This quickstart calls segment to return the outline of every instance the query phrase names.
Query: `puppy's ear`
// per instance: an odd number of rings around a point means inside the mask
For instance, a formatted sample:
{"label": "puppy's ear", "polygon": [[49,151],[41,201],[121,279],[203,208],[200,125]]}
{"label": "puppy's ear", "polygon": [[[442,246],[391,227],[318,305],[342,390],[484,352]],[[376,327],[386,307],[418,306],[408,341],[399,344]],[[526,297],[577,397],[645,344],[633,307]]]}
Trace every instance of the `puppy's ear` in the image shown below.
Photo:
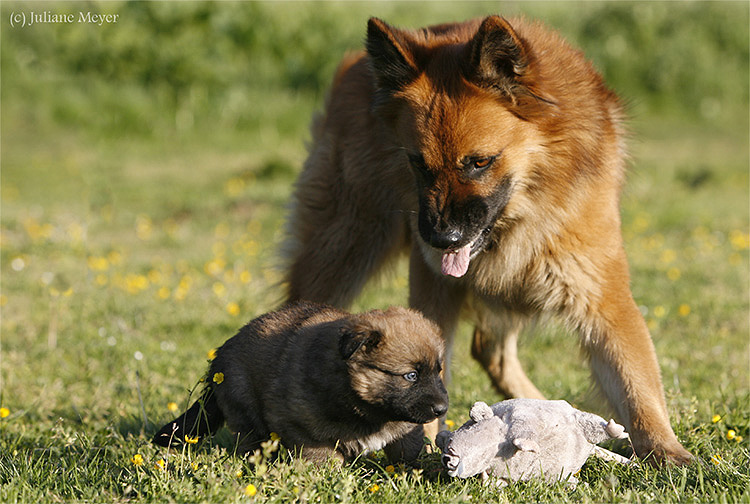
{"label": "puppy's ear", "polygon": [[413,80],[418,74],[418,68],[408,42],[407,36],[402,32],[393,28],[380,19],[374,17],[369,19],[368,24],[366,46],[367,52],[370,57],[379,88],[388,93],[401,88]]}
{"label": "puppy's ear", "polygon": [[382,338],[382,334],[376,330],[356,324],[348,324],[340,329],[339,346],[339,350],[341,355],[345,360],[351,358],[358,350],[367,351],[376,347]]}

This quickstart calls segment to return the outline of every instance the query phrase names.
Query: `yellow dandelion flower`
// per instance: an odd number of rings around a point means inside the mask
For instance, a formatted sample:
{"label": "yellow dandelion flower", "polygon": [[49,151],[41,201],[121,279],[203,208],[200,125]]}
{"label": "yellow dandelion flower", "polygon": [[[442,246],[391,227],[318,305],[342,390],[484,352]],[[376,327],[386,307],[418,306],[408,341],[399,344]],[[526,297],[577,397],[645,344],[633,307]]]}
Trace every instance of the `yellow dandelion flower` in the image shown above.
{"label": "yellow dandelion flower", "polygon": [[7,296],[3,294],[1,294],[0,297],[0,307],[4,306],[7,304],[7,300],[8,300]]}
{"label": "yellow dandelion flower", "polygon": [[63,297],[71,297],[74,291],[72,287],[69,287],[69,288],[62,292]]}
{"label": "yellow dandelion flower", "polygon": [[145,275],[129,273],[125,277],[125,289],[128,293],[132,294],[136,294],[148,288],[149,284],[149,280]]}
{"label": "yellow dandelion flower", "polygon": [[152,269],[148,271],[147,276],[148,280],[153,284],[156,284],[161,283],[163,277],[161,272],[159,270],[152,268]]}
{"label": "yellow dandelion flower", "polygon": [[207,358],[210,360],[214,360],[216,356],[217,352],[217,348],[213,348],[207,352]]}
{"label": "yellow dandelion flower", "polygon": [[690,314],[691,313],[691,309],[689,305],[685,304],[681,304],[678,309],[678,312],[680,316],[684,317]]}
{"label": "yellow dandelion flower", "polygon": [[142,466],[144,461],[142,455],[138,454],[133,455],[130,460],[133,465],[138,466]]}
{"label": "yellow dandelion flower", "polygon": [[227,247],[225,243],[221,241],[216,241],[212,246],[212,252],[215,256],[220,257],[224,256],[226,252],[227,248]]}
{"label": "yellow dandelion flower", "polygon": [[275,432],[271,432],[269,436],[270,440],[273,441],[279,441],[280,439],[280,435]]}
{"label": "yellow dandelion flower", "polygon": [[671,267],[667,272],[667,276],[671,281],[675,281],[679,279],[681,276],[681,272],[679,268],[675,267]]}
{"label": "yellow dandelion flower", "polygon": [[139,239],[144,240],[148,240],[152,234],[153,228],[152,222],[150,218],[146,215],[139,215],[136,219],[136,234]]}
{"label": "yellow dandelion flower", "polygon": [[235,472],[235,475],[237,478],[241,478],[243,475],[244,474],[242,469],[240,469]]}
{"label": "yellow dandelion flower", "polygon": [[213,375],[213,382],[215,382],[217,384],[221,384],[224,380],[224,375],[222,372],[218,372]]}
{"label": "yellow dandelion flower", "polygon": [[633,229],[636,233],[640,233],[644,231],[649,227],[650,223],[650,215],[646,213],[639,213],[635,218],[633,222]]}
{"label": "yellow dandelion flower", "polygon": [[374,484],[369,487],[369,491],[372,493],[374,493],[378,492],[380,487],[379,486],[378,484]]}
{"label": "yellow dandelion flower", "polygon": [[451,428],[451,429],[455,426],[455,422],[453,420],[447,419],[446,418],[445,423],[446,427]]}
{"label": "yellow dandelion flower", "polygon": [[718,423],[721,419],[722,418],[720,415],[716,414],[712,416],[712,423]]}
{"label": "yellow dandelion flower", "polygon": [[119,265],[122,261],[122,255],[119,251],[113,250],[108,253],[106,257],[107,261],[109,261],[110,264],[115,265]]}
{"label": "yellow dandelion flower", "polygon": [[200,467],[198,462],[194,461],[191,464],[193,471],[197,471],[199,468]]}
{"label": "yellow dandelion flower", "polygon": [[165,286],[161,286],[157,292],[157,297],[158,295],[159,299],[165,300],[169,298],[171,294],[171,292],[169,288]]}
{"label": "yellow dandelion flower", "polygon": [[254,257],[258,255],[260,251],[260,247],[259,243],[253,240],[249,240],[244,244],[245,251],[248,256]]}
{"label": "yellow dandelion flower", "polygon": [[250,282],[252,278],[252,276],[250,272],[245,270],[240,273],[239,278],[241,282],[246,284]]}
{"label": "yellow dandelion flower", "polygon": [[255,496],[257,492],[257,488],[253,484],[249,484],[245,487],[244,492],[244,494],[249,497],[251,497]]}
{"label": "yellow dandelion flower", "polygon": [[98,272],[105,271],[109,268],[109,262],[107,258],[98,256],[89,256],[87,260],[87,264],[90,270]]}
{"label": "yellow dandelion flower", "polygon": [[668,264],[674,261],[676,257],[676,253],[674,250],[670,249],[665,249],[662,253],[660,258],[663,263]]}
{"label": "yellow dandelion flower", "polygon": [[102,274],[98,274],[95,278],[95,283],[99,286],[106,286],[108,282],[108,278],[106,275]]}
{"label": "yellow dandelion flower", "polygon": [[735,441],[739,443],[742,442],[744,438],[741,436],[736,436]]}
{"label": "yellow dandelion flower", "polygon": [[219,282],[215,282],[212,287],[212,289],[214,293],[217,297],[223,297],[226,293],[226,288],[223,283]]}
{"label": "yellow dandelion flower", "polygon": [[222,239],[226,238],[229,234],[231,229],[228,223],[224,222],[221,222],[216,225],[214,234],[217,239]]}
{"label": "yellow dandelion flower", "polygon": [[226,305],[226,310],[230,315],[235,316],[239,315],[240,311],[240,308],[238,304],[234,302],[231,302]]}
{"label": "yellow dandelion flower", "polygon": [[167,409],[171,412],[177,412],[178,408],[178,404],[175,402],[169,402],[167,405]]}
{"label": "yellow dandelion flower", "polygon": [[192,437],[185,434],[184,441],[187,444],[196,444],[199,440],[199,436]]}
{"label": "yellow dandelion flower", "polygon": [[388,473],[394,473],[395,471],[395,467],[392,465],[388,465],[385,467],[385,471]]}
{"label": "yellow dandelion flower", "polygon": [[179,230],[179,226],[175,220],[169,217],[163,224],[163,228],[169,237],[174,238]]}
{"label": "yellow dandelion flower", "polygon": [[226,265],[226,261],[222,258],[216,258],[204,264],[204,271],[209,275],[213,276],[217,276],[223,272]]}
{"label": "yellow dandelion flower", "polygon": [[733,230],[730,234],[730,241],[732,245],[735,250],[744,250],[750,248],[750,235],[744,231],[738,230]]}
{"label": "yellow dandelion flower", "polygon": [[178,287],[186,291],[190,289],[192,286],[193,282],[193,278],[189,275],[184,275],[180,280]]}
{"label": "yellow dandelion flower", "polygon": [[736,431],[732,429],[729,429],[726,434],[726,438],[729,440],[732,440],[736,438]]}
{"label": "yellow dandelion flower", "polygon": [[158,459],[154,464],[154,468],[158,470],[165,470],[166,466],[166,463],[164,459]]}
{"label": "yellow dandelion flower", "polygon": [[658,305],[660,306],[656,306],[653,310],[653,313],[655,317],[660,318],[664,317],[666,313],[666,309],[664,306]]}
{"label": "yellow dandelion flower", "polygon": [[7,418],[10,414],[10,410],[6,407],[0,407],[0,418]]}
{"label": "yellow dandelion flower", "polygon": [[235,197],[241,194],[245,187],[245,183],[243,179],[236,177],[232,177],[225,183],[224,190],[226,195],[231,197]]}
{"label": "yellow dandelion flower", "polygon": [[721,456],[717,454],[718,455],[714,455],[711,457],[711,461],[716,465],[717,465],[721,462],[722,458]]}

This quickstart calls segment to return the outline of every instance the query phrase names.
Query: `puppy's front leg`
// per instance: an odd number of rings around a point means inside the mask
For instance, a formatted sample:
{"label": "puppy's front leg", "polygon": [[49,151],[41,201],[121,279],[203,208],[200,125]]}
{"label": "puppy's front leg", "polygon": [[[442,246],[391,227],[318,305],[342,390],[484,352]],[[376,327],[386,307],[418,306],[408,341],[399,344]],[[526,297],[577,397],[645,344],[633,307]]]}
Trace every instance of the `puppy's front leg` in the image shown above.
{"label": "puppy's front leg", "polygon": [[421,452],[424,445],[424,441],[425,431],[423,425],[415,425],[413,429],[408,432],[405,436],[392,442],[384,447],[384,451],[389,460],[394,463],[401,462],[412,463],[416,461]]}

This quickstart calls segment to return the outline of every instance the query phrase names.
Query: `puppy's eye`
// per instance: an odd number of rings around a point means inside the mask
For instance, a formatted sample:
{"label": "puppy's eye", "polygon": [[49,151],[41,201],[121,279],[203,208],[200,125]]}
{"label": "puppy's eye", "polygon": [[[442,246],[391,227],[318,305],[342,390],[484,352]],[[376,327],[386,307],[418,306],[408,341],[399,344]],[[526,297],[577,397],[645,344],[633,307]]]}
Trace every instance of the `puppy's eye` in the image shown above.
{"label": "puppy's eye", "polygon": [[404,379],[405,379],[410,382],[416,382],[418,378],[418,374],[416,371],[412,371],[403,375]]}

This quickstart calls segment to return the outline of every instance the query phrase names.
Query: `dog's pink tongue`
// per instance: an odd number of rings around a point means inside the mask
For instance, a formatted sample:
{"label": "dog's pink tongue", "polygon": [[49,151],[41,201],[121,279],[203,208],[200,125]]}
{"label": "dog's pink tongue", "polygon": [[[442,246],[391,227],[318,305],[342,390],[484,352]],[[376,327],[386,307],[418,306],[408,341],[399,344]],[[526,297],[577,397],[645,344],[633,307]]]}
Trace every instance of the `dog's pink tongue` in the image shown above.
{"label": "dog's pink tongue", "polygon": [[467,245],[456,251],[451,251],[445,252],[442,256],[442,260],[441,269],[443,274],[455,277],[462,277],[467,272],[470,261],[470,245]]}

